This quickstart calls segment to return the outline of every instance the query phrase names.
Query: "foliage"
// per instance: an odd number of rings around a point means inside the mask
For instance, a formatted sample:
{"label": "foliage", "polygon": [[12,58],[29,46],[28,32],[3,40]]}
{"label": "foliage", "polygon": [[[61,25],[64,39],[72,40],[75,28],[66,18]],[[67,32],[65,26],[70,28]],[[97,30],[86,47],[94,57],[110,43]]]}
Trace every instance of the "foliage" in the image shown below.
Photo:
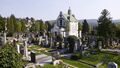
{"label": "foliage", "polygon": [[88,25],[87,20],[84,20],[83,22],[82,29],[82,33],[85,35],[89,33],[89,23]]}
{"label": "foliage", "polygon": [[21,22],[17,22],[16,27],[16,32],[20,33],[22,30],[21,31],[22,27]]}
{"label": "foliage", "polygon": [[82,25],[79,21],[78,26],[78,31],[82,30]]}
{"label": "foliage", "polygon": [[21,30],[23,33],[26,32],[26,28],[27,29],[25,25],[25,21],[23,19],[20,21],[21,25]]}
{"label": "foliage", "polygon": [[82,58],[82,54],[78,53],[73,53],[75,54],[71,55],[71,59],[73,60],[77,60],[81,58]]}
{"label": "foliage", "polygon": [[119,38],[120,38],[120,23],[117,23],[116,26],[116,37]]}
{"label": "foliage", "polygon": [[77,61],[68,59],[62,59],[63,61],[64,62],[77,67],[80,68],[92,68],[90,66]]}
{"label": "foliage", "polygon": [[76,40],[77,42],[77,37],[75,36],[69,36],[68,35],[67,40],[69,44],[69,52],[73,52],[75,44]]}
{"label": "foliage", "polygon": [[45,23],[47,27],[47,31],[51,31],[51,30],[53,27],[52,23],[51,25],[49,21],[46,21]]}
{"label": "foliage", "polygon": [[15,48],[16,47],[11,46],[13,45],[8,44],[4,46],[0,49],[0,68],[22,68],[23,66],[22,59],[20,55],[21,54],[18,54]]}
{"label": "foliage", "polygon": [[5,22],[2,16],[0,16],[0,31],[1,33],[4,29],[5,31]]}
{"label": "foliage", "polygon": [[113,25],[110,15],[111,14],[107,11],[109,10],[104,9],[101,13],[102,15],[99,17],[98,22],[98,34],[99,36],[104,38],[105,39],[105,43],[104,41],[105,45],[109,46],[107,45],[110,45],[108,43],[110,38],[111,40],[114,36],[115,38],[115,31],[114,27],[115,29],[114,23]]}
{"label": "foliage", "polygon": [[11,18],[7,18],[7,29],[9,36],[12,36],[13,34],[16,30],[16,19],[14,15],[13,14],[9,17]]}

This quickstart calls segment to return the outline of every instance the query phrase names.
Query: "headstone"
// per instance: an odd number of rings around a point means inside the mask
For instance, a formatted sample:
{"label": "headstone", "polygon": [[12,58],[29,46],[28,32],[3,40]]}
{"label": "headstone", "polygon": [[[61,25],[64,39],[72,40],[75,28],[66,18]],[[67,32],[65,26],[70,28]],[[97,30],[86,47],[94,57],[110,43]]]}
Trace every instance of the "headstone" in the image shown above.
{"label": "headstone", "polygon": [[54,66],[61,64],[63,62],[60,60],[55,60],[53,63]]}
{"label": "headstone", "polygon": [[20,46],[21,45],[17,44],[17,52],[20,53]]}
{"label": "headstone", "polygon": [[50,41],[50,48],[52,48],[53,41],[51,36]]}
{"label": "headstone", "polygon": [[76,41],[75,44],[74,51],[77,51],[78,50],[78,46]]}
{"label": "headstone", "polygon": [[36,55],[34,51],[32,51],[31,54],[31,62],[35,63],[36,61]]}
{"label": "headstone", "polygon": [[7,40],[6,42],[6,33],[4,31],[4,39],[3,44],[6,44]]}
{"label": "headstone", "polygon": [[95,48],[94,47],[96,44],[95,40],[94,39],[91,43],[91,48]]}
{"label": "headstone", "polygon": [[108,64],[108,68],[118,68],[118,65],[114,62],[109,62]]}
{"label": "headstone", "polygon": [[49,36],[45,35],[45,46],[49,45],[48,44],[48,37]]}
{"label": "headstone", "polygon": [[99,50],[103,49],[102,48],[102,41],[98,41]]}
{"label": "headstone", "polygon": [[42,37],[41,35],[39,38],[39,43],[37,44],[41,45]]}
{"label": "headstone", "polygon": [[28,52],[27,45],[27,41],[25,39],[24,44],[24,53],[25,57],[28,57]]}

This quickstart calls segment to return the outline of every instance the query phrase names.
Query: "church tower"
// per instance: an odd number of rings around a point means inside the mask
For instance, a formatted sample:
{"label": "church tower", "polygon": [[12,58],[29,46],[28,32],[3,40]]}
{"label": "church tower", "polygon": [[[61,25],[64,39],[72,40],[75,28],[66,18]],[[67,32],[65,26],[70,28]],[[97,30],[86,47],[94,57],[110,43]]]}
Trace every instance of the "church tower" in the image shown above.
{"label": "church tower", "polygon": [[68,15],[71,15],[72,13],[70,7],[69,7],[68,11]]}

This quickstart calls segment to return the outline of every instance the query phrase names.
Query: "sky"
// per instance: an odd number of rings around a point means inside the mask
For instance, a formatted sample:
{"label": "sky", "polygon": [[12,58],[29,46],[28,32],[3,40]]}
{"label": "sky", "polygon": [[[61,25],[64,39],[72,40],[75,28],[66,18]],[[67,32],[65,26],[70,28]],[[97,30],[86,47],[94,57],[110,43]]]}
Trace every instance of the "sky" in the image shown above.
{"label": "sky", "polygon": [[0,0],[0,15],[4,17],[8,17],[12,14],[13,14],[18,18],[32,17],[36,19],[50,20],[54,20],[57,19],[58,16],[61,10],[63,13],[67,13],[67,12],[69,8],[70,7],[72,11],[72,12],[78,20],[79,19],[98,19],[98,17],[102,14],[100,14],[103,9],[107,9],[110,13],[112,18],[115,19],[120,19],[120,0]]}

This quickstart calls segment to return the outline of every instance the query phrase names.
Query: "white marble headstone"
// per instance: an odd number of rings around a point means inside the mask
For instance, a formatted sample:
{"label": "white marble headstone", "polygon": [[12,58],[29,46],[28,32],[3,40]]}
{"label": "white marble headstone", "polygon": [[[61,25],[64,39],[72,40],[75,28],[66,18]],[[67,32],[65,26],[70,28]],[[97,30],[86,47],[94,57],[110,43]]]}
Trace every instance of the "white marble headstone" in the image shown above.
{"label": "white marble headstone", "polygon": [[25,39],[24,44],[24,51],[25,57],[28,57],[28,52],[27,45],[27,41]]}
{"label": "white marble headstone", "polygon": [[17,44],[17,52],[20,53],[20,46],[21,45]]}

